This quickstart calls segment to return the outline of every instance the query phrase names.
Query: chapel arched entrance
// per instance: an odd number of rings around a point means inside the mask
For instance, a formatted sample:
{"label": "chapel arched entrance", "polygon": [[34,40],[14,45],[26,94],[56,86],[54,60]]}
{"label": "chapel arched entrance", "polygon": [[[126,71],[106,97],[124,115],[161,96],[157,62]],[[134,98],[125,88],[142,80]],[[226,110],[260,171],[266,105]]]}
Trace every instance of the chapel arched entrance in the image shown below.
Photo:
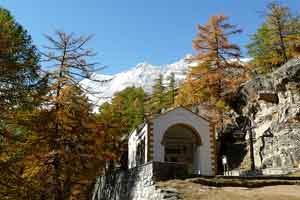
{"label": "chapel arched entrance", "polygon": [[199,135],[196,130],[192,127],[184,124],[175,124],[167,129],[167,130],[164,134],[162,141],[162,144],[164,148],[164,153],[163,157],[165,162],[171,162],[184,163],[188,165],[191,170],[197,169],[199,161],[199,147],[201,144],[201,139]]}

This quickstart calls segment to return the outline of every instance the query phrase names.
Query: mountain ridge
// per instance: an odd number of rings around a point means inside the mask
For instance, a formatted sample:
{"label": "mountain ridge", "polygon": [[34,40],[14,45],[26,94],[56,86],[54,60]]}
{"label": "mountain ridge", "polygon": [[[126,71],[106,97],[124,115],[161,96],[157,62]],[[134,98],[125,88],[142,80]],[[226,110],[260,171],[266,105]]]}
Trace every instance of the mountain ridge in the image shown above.
{"label": "mountain ridge", "polygon": [[84,79],[80,82],[84,89],[90,92],[87,95],[89,99],[96,108],[96,109],[102,104],[111,100],[115,93],[119,92],[128,87],[142,87],[147,94],[151,93],[153,85],[160,74],[164,75],[163,76],[164,80],[174,72],[175,77],[176,85],[178,85],[183,82],[189,69],[192,62],[186,59],[191,57],[191,55],[186,55],[185,57],[173,63],[169,64],[157,65],[153,65],[146,62],[139,63],[135,66],[126,71],[120,72],[114,75],[107,75],[98,73],[92,75],[91,80],[87,79]]}
{"label": "mountain ridge", "polygon": [[[97,111],[100,105],[106,102],[110,102],[115,93],[119,92],[128,87],[142,87],[146,93],[151,94],[152,90],[152,86],[155,84],[155,80],[162,74],[164,79],[164,84],[168,85],[167,84],[166,78],[174,72],[175,78],[175,84],[178,86],[184,81],[188,72],[190,68],[195,66],[196,62],[191,61],[190,59],[193,55],[187,54],[187,55],[175,62],[170,64],[157,65],[153,65],[146,62],[142,62],[131,68],[125,71],[120,72],[113,75],[108,75],[97,73],[93,74],[91,78],[93,80],[87,79],[81,80],[81,86],[88,91],[87,95],[92,104],[95,106],[95,111]],[[241,59],[241,63],[249,62],[249,58]]]}

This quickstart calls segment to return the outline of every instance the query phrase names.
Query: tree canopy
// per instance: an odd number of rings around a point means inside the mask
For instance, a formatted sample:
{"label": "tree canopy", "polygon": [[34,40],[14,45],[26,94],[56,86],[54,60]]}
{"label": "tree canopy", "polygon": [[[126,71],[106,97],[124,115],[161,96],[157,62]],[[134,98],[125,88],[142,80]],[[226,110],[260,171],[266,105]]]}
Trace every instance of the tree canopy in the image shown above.
{"label": "tree canopy", "polygon": [[275,68],[279,67],[290,59],[298,55],[299,53],[300,34],[299,30],[300,24],[299,16],[294,16],[288,7],[281,4],[275,2],[271,2],[271,3],[267,5],[265,13],[265,19],[262,25],[258,29],[256,33],[251,37],[251,42],[247,46],[249,55],[253,58],[252,63],[256,69],[259,73],[266,73],[271,71]]}
{"label": "tree canopy", "polygon": [[196,50],[197,54],[191,58],[197,65],[191,68],[191,70],[186,81],[180,89],[177,99],[177,104],[203,104],[216,113],[215,120],[216,118],[219,123],[222,118],[222,114],[228,107],[226,100],[227,96],[238,87],[239,83],[244,80],[243,78],[244,66],[239,62],[241,55],[239,46],[228,41],[230,36],[240,33],[242,31],[236,28],[236,26],[228,23],[227,24],[228,16],[218,15],[210,18],[207,24],[197,26],[198,30],[196,38],[193,41],[193,48]]}

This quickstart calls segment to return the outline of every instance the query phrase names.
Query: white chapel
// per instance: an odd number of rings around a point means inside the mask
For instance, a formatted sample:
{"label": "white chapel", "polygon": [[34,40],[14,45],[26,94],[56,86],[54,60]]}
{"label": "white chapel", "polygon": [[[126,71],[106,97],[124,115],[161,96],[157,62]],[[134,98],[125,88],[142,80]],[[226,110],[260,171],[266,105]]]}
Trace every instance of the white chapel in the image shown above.
{"label": "white chapel", "polygon": [[214,124],[207,119],[192,112],[188,109],[183,107],[178,107],[173,109],[147,121],[140,125],[130,133],[128,140],[128,169],[133,168],[152,161],[176,163],[182,163],[186,164],[192,173],[201,175],[212,176],[216,174],[216,150],[215,131]]}

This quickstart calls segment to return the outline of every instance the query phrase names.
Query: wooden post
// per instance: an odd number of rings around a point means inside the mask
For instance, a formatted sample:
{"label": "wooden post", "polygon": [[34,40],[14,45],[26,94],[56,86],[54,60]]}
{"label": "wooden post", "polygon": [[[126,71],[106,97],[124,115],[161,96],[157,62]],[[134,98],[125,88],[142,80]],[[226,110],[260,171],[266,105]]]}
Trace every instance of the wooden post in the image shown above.
{"label": "wooden post", "polygon": [[250,120],[249,134],[250,148],[250,154],[251,166],[251,170],[254,171],[255,169],[255,163],[254,154],[253,139],[253,134],[252,130],[253,126],[252,128],[253,123],[251,122],[254,120]]}
{"label": "wooden post", "polygon": [[255,169],[255,164],[254,155],[253,140],[252,129],[249,130],[250,148],[250,154],[251,166],[251,170],[254,171]]}

